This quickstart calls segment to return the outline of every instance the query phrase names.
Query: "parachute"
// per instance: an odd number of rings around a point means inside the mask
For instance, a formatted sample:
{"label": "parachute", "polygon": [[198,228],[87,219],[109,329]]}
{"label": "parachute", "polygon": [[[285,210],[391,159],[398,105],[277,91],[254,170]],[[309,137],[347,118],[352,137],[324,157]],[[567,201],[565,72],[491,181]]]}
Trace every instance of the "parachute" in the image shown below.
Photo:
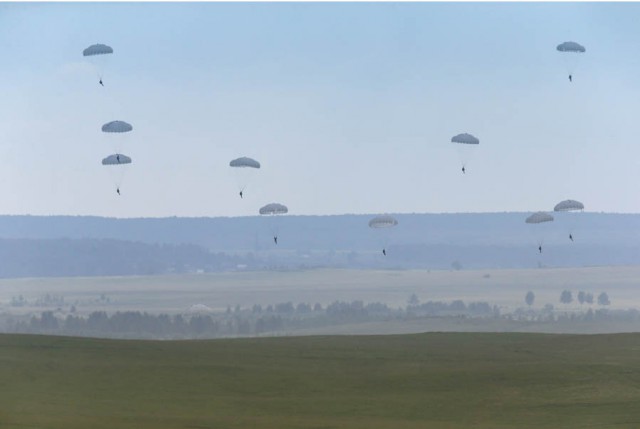
{"label": "parachute", "polygon": [[536,240],[536,241],[541,253],[542,244],[544,243],[545,231],[546,227],[542,226],[543,225],[554,220],[553,216],[547,213],[543,212],[536,212],[526,218],[525,222],[531,225],[530,229]]}
{"label": "parachute", "polygon": [[390,228],[397,225],[398,221],[393,217],[388,215],[380,216],[374,218],[369,221],[369,227],[376,229],[381,228]]}
{"label": "parachute", "polygon": [[377,234],[380,244],[382,248],[382,252],[386,257],[387,253],[386,249],[388,246],[390,240],[391,232],[394,227],[398,225],[398,221],[393,217],[389,215],[383,215],[381,216],[377,216],[371,219],[368,224],[371,229],[379,231]]}
{"label": "parachute", "polygon": [[102,160],[102,165],[118,165],[131,164],[131,158],[125,155],[121,154],[114,154],[107,157]]}
{"label": "parachute", "polygon": [[101,129],[105,138],[109,143],[113,151],[117,153],[122,152],[124,148],[123,146],[125,142],[129,142],[130,134],[133,129],[132,125],[124,121],[116,120],[107,123],[102,126]]}
{"label": "parachute", "polygon": [[102,166],[107,166],[112,180],[116,186],[118,193],[122,185],[123,180],[128,167],[132,162],[131,158],[123,154],[117,153],[105,157],[102,161]]}
{"label": "parachute", "polygon": [[576,42],[571,41],[567,41],[562,43],[557,46],[557,50],[560,52],[583,53],[587,50],[583,46]]}
{"label": "parachute", "polygon": [[271,203],[266,205],[259,209],[260,216],[261,215],[279,215],[288,213],[288,208],[285,206],[281,204],[277,203]]}
{"label": "parachute", "polygon": [[577,55],[586,52],[585,47],[576,42],[571,41],[567,41],[560,44],[556,47],[557,51],[561,53],[570,81],[572,81],[572,77],[577,66],[579,58],[583,55]]}
{"label": "parachute", "polygon": [[536,224],[553,221],[554,220],[553,216],[547,213],[543,212],[537,212],[533,214],[526,218],[525,222],[529,224]]}
{"label": "parachute", "polygon": [[565,200],[555,205],[554,210],[556,212],[562,212],[573,211],[584,210],[584,206],[581,202],[573,200]]}
{"label": "parachute", "polygon": [[250,181],[257,170],[260,169],[260,163],[252,158],[245,157],[241,157],[233,160],[228,163],[234,172],[239,192],[241,197],[242,197],[244,191]]}
{"label": "parachute", "polygon": [[559,220],[561,220],[563,224],[566,224],[566,232],[568,233],[568,237],[573,241],[574,237],[573,233],[576,228],[576,224],[577,218],[575,212],[580,212],[584,210],[584,206],[581,202],[574,200],[564,200],[555,205],[554,212],[557,212],[559,216]]}
{"label": "parachute", "polygon": [[133,129],[132,125],[124,121],[116,120],[107,123],[102,126],[102,131],[106,133],[122,133],[131,132]]}
{"label": "parachute", "polygon": [[467,133],[463,133],[455,136],[451,138],[451,142],[453,143],[470,144],[479,144],[479,139],[472,135]]}
{"label": "parachute", "polygon": [[109,46],[104,44],[95,44],[90,46],[83,50],[83,56],[89,60],[94,68],[98,78],[101,85],[103,85],[103,76],[110,57],[113,53],[113,49]]}
{"label": "parachute", "polygon": [[288,208],[282,204],[276,203],[271,203],[266,205],[259,209],[260,215],[271,217],[270,224],[270,228],[274,241],[276,245],[278,244],[277,240],[279,235],[280,223],[278,218],[282,215],[288,213]]}
{"label": "parachute", "polygon": [[104,44],[95,44],[90,46],[83,50],[83,56],[87,57],[88,56],[111,54],[113,53],[113,49],[109,46]]}
{"label": "parachute", "polygon": [[478,138],[470,134],[466,133],[462,133],[454,136],[451,138],[451,142],[456,144],[457,149],[461,164],[464,172],[466,171],[466,166],[479,143],[480,142]]}
{"label": "parachute", "polygon": [[232,167],[247,168],[252,168],[259,169],[261,164],[257,161],[251,158],[245,157],[241,157],[230,161],[229,165]]}

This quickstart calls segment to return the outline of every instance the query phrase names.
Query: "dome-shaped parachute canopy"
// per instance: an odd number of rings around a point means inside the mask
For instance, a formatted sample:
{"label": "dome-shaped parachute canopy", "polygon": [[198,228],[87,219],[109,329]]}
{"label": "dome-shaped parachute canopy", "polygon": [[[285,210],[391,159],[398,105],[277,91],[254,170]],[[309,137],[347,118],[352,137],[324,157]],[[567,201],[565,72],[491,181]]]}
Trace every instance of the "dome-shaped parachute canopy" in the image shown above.
{"label": "dome-shaped parachute canopy", "polygon": [[583,210],[584,206],[581,202],[573,200],[565,200],[555,205],[554,210],[555,212],[572,211]]}
{"label": "dome-shaped parachute canopy", "polygon": [[101,130],[106,133],[124,133],[132,131],[133,129],[132,125],[124,121],[116,120],[117,121],[112,121],[103,125]]}
{"label": "dome-shaped parachute canopy", "polygon": [[102,160],[102,165],[116,165],[131,164],[132,161],[131,158],[125,155],[121,154],[112,154]]}
{"label": "dome-shaped parachute canopy", "polygon": [[567,41],[562,43],[557,46],[557,50],[561,52],[583,53],[586,51],[585,47],[576,42],[571,41]]}
{"label": "dome-shaped parachute canopy", "polygon": [[529,224],[535,224],[547,222],[552,221],[554,220],[553,216],[547,213],[543,212],[537,212],[533,214],[526,218],[525,222]]}
{"label": "dome-shaped parachute canopy", "polygon": [[374,218],[369,221],[369,227],[374,228],[388,228],[396,226],[398,222],[394,217],[387,215],[379,216]]}
{"label": "dome-shaped parachute canopy", "polygon": [[455,136],[451,138],[451,142],[453,143],[470,144],[479,144],[479,139],[472,135],[467,133],[463,133]]}
{"label": "dome-shaped parachute canopy", "polygon": [[113,49],[109,46],[104,44],[94,44],[83,50],[83,56],[91,56],[98,55],[111,54],[113,53]]}
{"label": "dome-shaped parachute canopy", "polygon": [[257,161],[251,158],[247,157],[241,157],[230,161],[229,165],[232,167],[247,168],[254,168],[259,169],[261,164]]}
{"label": "dome-shaped parachute canopy", "polygon": [[288,213],[288,208],[285,206],[281,204],[277,203],[270,203],[261,208],[260,207],[259,213],[262,215],[273,215],[284,214]]}

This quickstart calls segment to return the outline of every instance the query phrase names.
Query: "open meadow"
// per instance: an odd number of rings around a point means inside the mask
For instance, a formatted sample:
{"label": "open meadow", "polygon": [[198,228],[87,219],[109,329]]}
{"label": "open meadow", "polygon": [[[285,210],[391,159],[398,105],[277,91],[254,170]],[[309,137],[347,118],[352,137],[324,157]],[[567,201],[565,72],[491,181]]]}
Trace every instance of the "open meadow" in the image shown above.
{"label": "open meadow", "polygon": [[636,428],[640,426],[640,334],[580,335],[432,333],[416,335],[265,338],[201,341],[124,341],[37,336],[0,335],[0,427],[7,429],[87,429],[272,428],[276,429],[327,428],[586,428]]}

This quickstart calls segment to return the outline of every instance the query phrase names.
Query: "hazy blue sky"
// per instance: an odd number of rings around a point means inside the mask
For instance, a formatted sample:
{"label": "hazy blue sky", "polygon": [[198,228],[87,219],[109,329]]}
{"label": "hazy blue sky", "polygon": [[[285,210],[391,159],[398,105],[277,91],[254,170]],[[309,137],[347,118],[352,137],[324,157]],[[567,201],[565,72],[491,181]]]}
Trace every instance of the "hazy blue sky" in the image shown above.
{"label": "hazy blue sky", "polygon": [[[640,144],[637,140],[640,106],[640,4],[582,3],[425,3],[137,4],[0,4],[0,147],[4,163],[0,172],[1,214],[88,214],[123,217],[144,216],[239,216],[256,214],[259,207],[272,201],[287,204],[291,214],[325,214],[397,212],[465,212],[550,210],[557,201],[568,198],[582,200],[589,211],[640,212]],[[123,118],[135,127],[121,151],[133,158],[119,197],[101,159],[113,151],[100,129],[102,123]],[[81,50],[94,43],[107,43],[115,49],[105,73],[105,89],[99,86],[94,72],[85,65]],[[263,166],[240,200],[228,161],[241,155],[257,158]],[[571,39],[587,46],[570,83],[556,44]],[[449,138],[465,131],[480,137],[480,146],[461,175],[459,154]]]}

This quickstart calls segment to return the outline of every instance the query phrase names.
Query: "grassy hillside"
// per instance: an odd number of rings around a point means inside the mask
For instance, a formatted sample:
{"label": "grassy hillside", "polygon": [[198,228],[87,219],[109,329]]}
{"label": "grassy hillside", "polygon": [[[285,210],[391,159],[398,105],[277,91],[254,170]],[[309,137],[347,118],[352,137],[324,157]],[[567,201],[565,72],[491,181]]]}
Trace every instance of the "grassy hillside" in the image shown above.
{"label": "grassy hillside", "polygon": [[574,336],[521,334],[424,334],[400,336],[318,337],[226,340],[199,342],[116,341],[53,337],[0,335],[0,428],[105,429],[224,428],[530,428],[636,427],[640,426],[640,335]]}

